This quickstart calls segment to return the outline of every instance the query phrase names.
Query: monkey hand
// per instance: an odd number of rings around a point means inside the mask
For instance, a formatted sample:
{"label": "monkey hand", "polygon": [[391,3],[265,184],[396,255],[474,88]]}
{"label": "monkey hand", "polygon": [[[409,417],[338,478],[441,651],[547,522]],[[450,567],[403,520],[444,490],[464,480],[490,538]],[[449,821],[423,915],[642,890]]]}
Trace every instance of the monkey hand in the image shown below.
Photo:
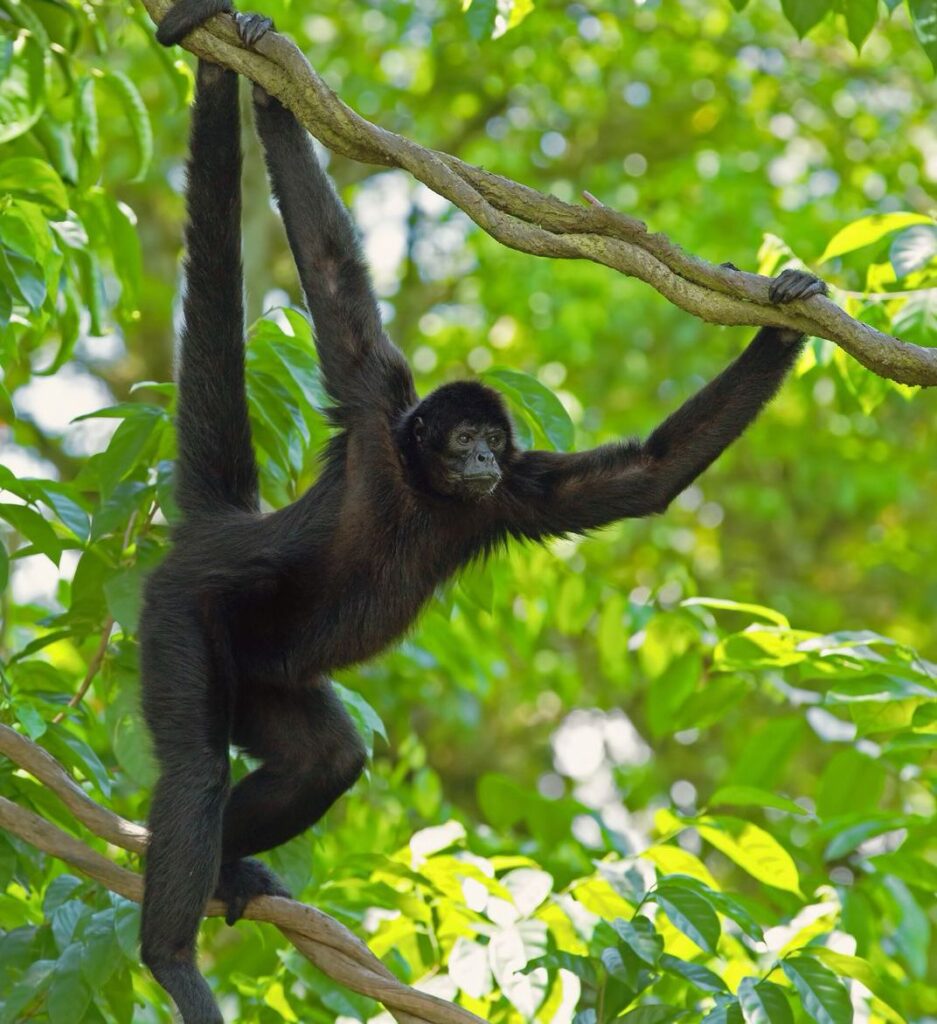
{"label": "monkey hand", "polygon": [[236,13],[235,18],[237,31],[240,39],[248,48],[253,48],[268,31],[276,30],[272,19],[256,13],[248,14]]}
{"label": "monkey hand", "polygon": [[814,275],[806,271],[791,269],[786,269],[770,282],[768,295],[769,301],[775,304],[785,304],[797,300],[803,300],[818,294],[825,296],[828,292],[827,284]]}
{"label": "monkey hand", "polygon": [[[828,293],[827,284],[809,272],[795,269],[786,269],[770,282],[768,293],[769,301],[775,304],[783,305],[794,301],[807,299],[815,295],[824,295]],[[804,338],[803,332],[790,328],[776,328],[776,337],[786,348],[801,343]]]}
{"label": "monkey hand", "polygon": [[271,895],[289,898],[291,895],[272,871],[264,863],[252,858],[245,858],[222,865],[214,897],[227,904],[226,923],[232,925],[242,917],[248,903],[257,896]]}

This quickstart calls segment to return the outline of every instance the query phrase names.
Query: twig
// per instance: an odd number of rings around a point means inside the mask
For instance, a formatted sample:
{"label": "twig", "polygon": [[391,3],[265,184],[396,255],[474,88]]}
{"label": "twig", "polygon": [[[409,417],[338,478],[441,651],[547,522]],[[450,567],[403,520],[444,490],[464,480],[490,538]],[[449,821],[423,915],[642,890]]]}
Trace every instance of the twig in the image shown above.
{"label": "twig", "polygon": [[[579,207],[464,162],[449,154],[429,149],[366,121],[339,99],[290,40],[272,31],[251,51],[242,47],[230,15],[219,15],[186,38],[184,46],[192,52],[241,73],[281,100],[308,130],[336,153],[364,162],[405,169],[431,189],[454,203],[494,238],[515,249],[539,256],[590,260],[646,282],[679,307],[707,321],[727,325],[772,325],[787,327],[833,341],[876,374],[908,385],[937,386],[937,350],[902,342],[854,319],[823,295],[777,308],[768,301],[769,278],[716,266],[687,253],[663,235],[649,232],[643,222],[598,203]],[[141,0],[151,17],[158,22],[172,4],[172,0]]]}
{"label": "twig", "polygon": [[[274,924],[298,950],[325,973],[349,989],[380,1001],[400,1024],[484,1024],[482,1019],[462,1008],[408,986],[399,981],[356,935],[328,915],[297,901],[276,897],[260,897],[247,904],[245,918]],[[148,830],[113,813],[92,800],[47,751],[5,725],[0,725],[0,752],[58,796],[75,819],[100,838],[113,845],[137,854],[145,851]],[[6,798],[0,796],[0,826],[49,855],[61,859],[114,892],[138,903],[142,899],[143,881],[140,875],[116,864],[45,819]],[[211,900],[205,910],[207,916],[224,916],[225,908],[221,901]]]}
{"label": "twig", "polygon": [[85,696],[100,668],[106,653],[112,629],[116,621],[109,615],[105,620],[99,644],[88,664],[86,673],[78,689],[68,702],[65,709],[56,713],[52,719],[53,724],[58,724],[65,718],[68,709],[76,707]]}

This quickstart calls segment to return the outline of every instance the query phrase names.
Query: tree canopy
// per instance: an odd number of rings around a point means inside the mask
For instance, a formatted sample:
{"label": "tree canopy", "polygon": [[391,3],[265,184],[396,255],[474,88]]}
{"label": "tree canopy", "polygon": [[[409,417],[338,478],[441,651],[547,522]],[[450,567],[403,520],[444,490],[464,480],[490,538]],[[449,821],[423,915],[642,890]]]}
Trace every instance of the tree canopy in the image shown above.
{"label": "tree canopy", "polygon": [[[265,899],[234,929],[206,920],[199,959],[231,1020],[260,1021],[454,1021],[658,1024],[922,1022],[937,1015],[937,803],[933,393],[937,363],[937,128],[934,121],[935,0],[671,0],[556,5],[520,0],[466,3],[267,0],[263,8],[284,35],[247,54],[222,15],[186,42],[274,90],[330,150],[329,167],[360,226],[389,331],[412,360],[421,392],[457,376],[479,376],[506,394],[524,446],[578,448],[646,432],[736,353],[754,323],[783,322],[765,305],[762,276],[802,264],[829,281],[832,300],[812,299],[790,321],[813,335],[794,377],[761,420],[661,517],[493,558],[435,597],[416,631],[379,661],[340,673],[339,688],[372,753],[368,776],[313,830],[268,857],[304,906]],[[180,276],[183,168],[193,57],[157,46],[152,27],[170,0],[116,5],[97,0],[0,0],[0,966],[0,1022],[168,1022],[169,1002],[138,962],[136,902],[153,765],[138,708],[137,625],[142,579],[166,552],[175,512],[172,355]],[[329,430],[311,335],[246,116],[244,257],[249,296],[248,391],[265,504],[276,508],[308,488]]]}

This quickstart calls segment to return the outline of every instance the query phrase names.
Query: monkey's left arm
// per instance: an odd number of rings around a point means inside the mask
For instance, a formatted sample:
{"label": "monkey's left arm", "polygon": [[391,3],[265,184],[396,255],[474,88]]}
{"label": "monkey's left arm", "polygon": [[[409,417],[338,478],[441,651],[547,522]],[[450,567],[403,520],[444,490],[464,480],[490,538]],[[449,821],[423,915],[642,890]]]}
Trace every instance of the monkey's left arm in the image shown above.
{"label": "monkey's left arm", "polygon": [[[778,388],[802,348],[803,337],[790,330],[765,327],[730,366],[670,416],[642,443],[610,444],[582,453],[527,452],[512,470],[508,494],[508,528],[515,533],[534,538],[571,532],[582,532],[624,518],[640,517],[661,512],[747,428]],[[786,271],[771,284],[772,302],[789,302],[826,291],[824,283],[801,271]]]}

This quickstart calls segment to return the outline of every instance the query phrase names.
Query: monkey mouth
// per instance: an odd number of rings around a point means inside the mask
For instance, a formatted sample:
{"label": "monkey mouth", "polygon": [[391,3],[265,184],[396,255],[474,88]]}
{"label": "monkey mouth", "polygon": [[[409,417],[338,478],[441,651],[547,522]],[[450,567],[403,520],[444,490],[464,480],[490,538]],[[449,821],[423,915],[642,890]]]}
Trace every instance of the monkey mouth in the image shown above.
{"label": "monkey mouth", "polygon": [[501,478],[501,474],[480,474],[463,478],[463,485],[470,495],[477,499],[481,499],[490,496],[495,490],[500,482]]}

